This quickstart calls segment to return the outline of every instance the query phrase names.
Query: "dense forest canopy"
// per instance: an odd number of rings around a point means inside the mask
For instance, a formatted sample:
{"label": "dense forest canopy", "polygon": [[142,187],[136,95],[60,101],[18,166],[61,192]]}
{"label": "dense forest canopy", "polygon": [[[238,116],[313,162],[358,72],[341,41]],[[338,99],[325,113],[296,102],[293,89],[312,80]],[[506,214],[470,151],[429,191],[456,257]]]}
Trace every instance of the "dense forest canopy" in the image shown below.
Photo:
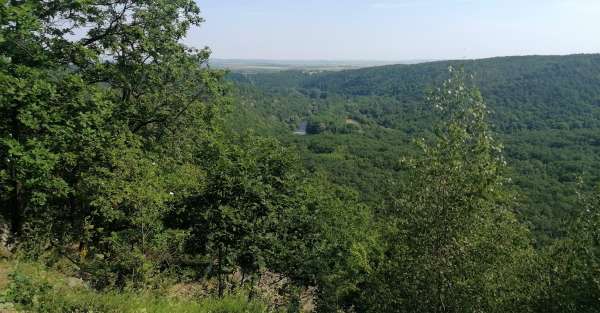
{"label": "dense forest canopy", "polygon": [[600,57],[595,55],[559,57],[528,57],[392,66],[324,73],[295,71],[265,74],[232,74],[209,67],[210,49],[193,49],[180,43],[190,28],[204,22],[194,0],[38,1],[0,0],[0,218],[2,233],[0,269],[0,309],[15,312],[253,312],[596,312],[600,304],[600,192],[593,187],[599,176]]}
{"label": "dense forest canopy", "polygon": [[[399,154],[410,154],[411,140],[428,134],[432,120],[424,101],[427,90],[434,88],[446,77],[448,67],[464,68],[473,78],[489,105],[491,126],[503,143],[515,186],[518,190],[525,222],[531,223],[542,240],[547,236],[556,236],[563,220],[576,209],[576,191],[580,177],[591,187],[600,180],[600,55],[572,55],[568,56],[544,56],[508,57],[479,60],[445,61],[411,65],[396,65],[335,72],[310,73],[295,71],[252,75],[232,73],[228,76],[239,85],[238,91],[246,102],[238,104],[255,120],[246,126],[278,135],[282,140],[294,142],[308,150],[304,155],[309,165],[325,162],[327,170],[334,173],[332,177],[346,185],[350,184],[362,192],[366,200],[377,203],[382,197],[381,190],[386,188],[388,176],[393,176]],[[287,125],[294,127],[303,120],[309,121],[308,129],[313,135],[306,138],[296,138],[279,129]],[[329,156],[334,156],[336,151],[342,158],[329,163]]]}

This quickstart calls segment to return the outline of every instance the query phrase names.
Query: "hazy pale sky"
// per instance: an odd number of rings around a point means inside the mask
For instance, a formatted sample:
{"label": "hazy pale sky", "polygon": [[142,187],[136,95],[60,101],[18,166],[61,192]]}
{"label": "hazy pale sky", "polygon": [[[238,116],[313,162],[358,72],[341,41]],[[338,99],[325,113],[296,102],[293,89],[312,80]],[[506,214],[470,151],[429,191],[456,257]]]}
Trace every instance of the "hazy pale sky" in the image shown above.
{"label": "hazy pale sky", "polygon": [[511,55],[589,53],[600,53],[600,0],[197,0],[206,21],[201,27],[191,31],[185,43],[198,47],[209,46],[213,51],[213,58],[340,60],[388,60],[476,58]]}

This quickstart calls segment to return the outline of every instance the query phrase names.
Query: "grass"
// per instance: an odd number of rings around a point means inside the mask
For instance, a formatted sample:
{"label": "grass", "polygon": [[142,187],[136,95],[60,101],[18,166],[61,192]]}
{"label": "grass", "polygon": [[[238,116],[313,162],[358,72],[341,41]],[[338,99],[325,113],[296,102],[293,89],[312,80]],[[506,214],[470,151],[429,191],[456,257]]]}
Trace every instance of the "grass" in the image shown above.
{"label": "grass", "polygon": [[248,301],[244,295],[227,296],[223,298],[213,298],[191,299],[171,297],[155,292],[98,292],[87,287],[82,283],[55,271],[49,270],[38,264],[0,261],[0,312],[37,312],[46,313],[61,312],[84,313],[198,313],[258,313],[269,312],[266,305],[258,301]]}
{"label": "grass", "polygon": [[1,260],[0,261],[0,290],[3,290],[7,288],[9,284],[9,276],[10,268],[7,261]]}

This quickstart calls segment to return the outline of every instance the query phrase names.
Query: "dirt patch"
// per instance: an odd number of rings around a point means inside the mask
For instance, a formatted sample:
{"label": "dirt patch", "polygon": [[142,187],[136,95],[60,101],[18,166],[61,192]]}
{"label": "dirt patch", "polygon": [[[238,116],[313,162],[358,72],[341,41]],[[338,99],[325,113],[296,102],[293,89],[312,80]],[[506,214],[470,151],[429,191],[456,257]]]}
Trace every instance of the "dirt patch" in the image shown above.
{"label": "dirt patch", "polygon": [[346,118],[345,123],[348,124],[359,126],[360,126],[360,123],[359,122],[355,120],[350,118]]}

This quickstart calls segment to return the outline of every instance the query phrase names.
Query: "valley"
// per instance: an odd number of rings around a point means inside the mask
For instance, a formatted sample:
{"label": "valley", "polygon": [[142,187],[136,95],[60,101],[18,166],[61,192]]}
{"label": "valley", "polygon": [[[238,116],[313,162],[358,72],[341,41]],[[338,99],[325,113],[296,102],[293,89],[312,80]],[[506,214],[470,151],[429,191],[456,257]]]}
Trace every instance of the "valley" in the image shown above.
{"label": "valley", "polygon": [[[429,136],[432,130],[430,109],[424,105],[427,90],[440,82],[449,66],[462,67],[473,76],[490,108],[492,127],[504,146],[513,182],[512,187],[519,193],[519,216],[535,229],[541,243],[560,234],[560,224],[571,214],[577,200],[575,193],[580,179],[591,184],[600,180],[600,78],[600,55],[575,55],[570,56],[511,57],[465,61],[448,61],[410,65],[393,65],[335,72],[325,72],[315,75],[292,71],[241,76],[234,70],[230,76],[237,85],[240,99],[236,124],[243,125],[247,116],[261,121],[245,127],[266,134],[272,134],[288,144],[296,147],[309,168],[314,171],[322,170],[331,174],[331,179],[343,185],[350,185],[361,193],[361,198],[371,205],[381,204],[385,197],[385,192],[391,193],[388,179],[402,179],[403,173],[397,169],[398,160],[414,151],[411,140]],[[299,139],[280,129],[293,129],[308,120],[307,129],[309,136]]]}

